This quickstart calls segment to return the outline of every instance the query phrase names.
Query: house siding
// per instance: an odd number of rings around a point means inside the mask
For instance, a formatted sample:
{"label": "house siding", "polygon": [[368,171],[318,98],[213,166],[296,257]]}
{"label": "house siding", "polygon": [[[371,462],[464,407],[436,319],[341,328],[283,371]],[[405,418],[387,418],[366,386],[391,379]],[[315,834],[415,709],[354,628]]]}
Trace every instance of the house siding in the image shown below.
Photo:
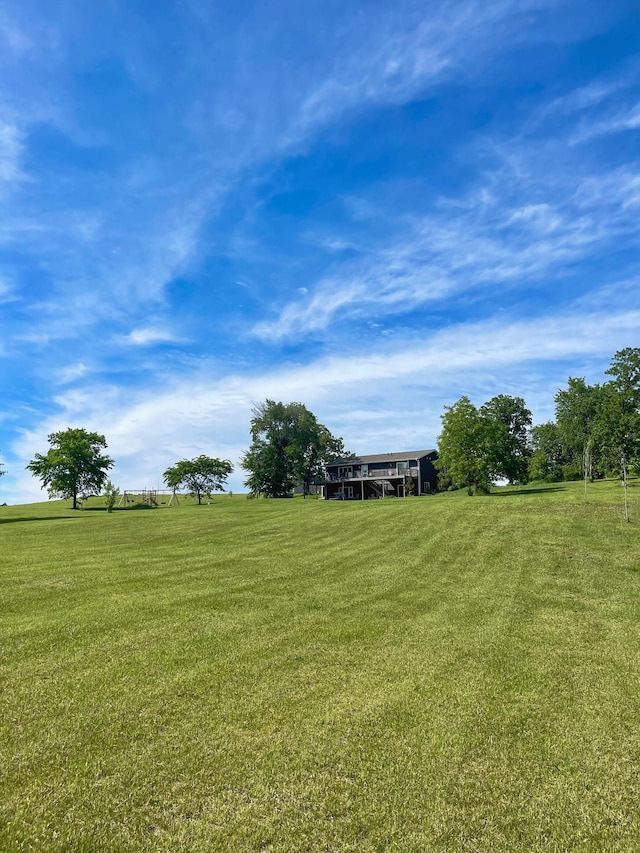
{"label": "house siding", "polygon": [[422,495],[435,490],[437,483],[437,473],[433,464],[438,455],[435,450],[404,453],[380,454],[372,456],[357,456],[351,459],[338,460],[326,466],[327,477],[323,486],[323,496],[327,499],[344,499],[351,500],[374,499],[393,496],[404,496],[405,475],[409,475],[413,478],[416,491],[419,483]]}

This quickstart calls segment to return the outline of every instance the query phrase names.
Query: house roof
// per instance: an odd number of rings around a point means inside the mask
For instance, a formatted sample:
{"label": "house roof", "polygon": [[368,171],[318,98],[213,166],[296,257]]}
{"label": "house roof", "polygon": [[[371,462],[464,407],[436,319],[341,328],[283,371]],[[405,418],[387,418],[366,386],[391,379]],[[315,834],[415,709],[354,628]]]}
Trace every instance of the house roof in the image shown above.
{"label": "house roof", "polygon": [[437,453],[435,449],[426,450],[410,451],[347,457],[327,463],[326,467],[341,466],[366,463],[365,464],[384,462],[393,462],[415,460]]}

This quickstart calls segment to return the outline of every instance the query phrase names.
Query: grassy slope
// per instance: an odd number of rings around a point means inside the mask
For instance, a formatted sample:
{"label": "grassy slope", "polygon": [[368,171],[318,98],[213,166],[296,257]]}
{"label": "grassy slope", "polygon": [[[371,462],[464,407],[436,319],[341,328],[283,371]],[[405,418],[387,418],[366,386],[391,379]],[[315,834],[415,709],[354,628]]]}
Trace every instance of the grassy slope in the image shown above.
{"label": "grassy slope", "polygon": [[264,501],[220,497],[210,506],[144,511],[72,512],[59,503],[0,509],[0,851],[417,850],[486,851],[637,850],[640,837],[639,547],[640,485],[632,490],[633,523],[624,525],[619,485],[596,483],[585,507],[579,486],[503,492],[473,500],[460,493],[427,498],[359,503]]}

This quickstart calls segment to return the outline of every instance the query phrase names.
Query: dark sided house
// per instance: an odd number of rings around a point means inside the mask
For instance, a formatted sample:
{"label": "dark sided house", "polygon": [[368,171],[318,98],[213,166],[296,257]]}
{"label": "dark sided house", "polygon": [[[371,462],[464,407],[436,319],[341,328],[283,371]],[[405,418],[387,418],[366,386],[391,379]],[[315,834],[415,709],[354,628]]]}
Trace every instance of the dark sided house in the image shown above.
{"label": "dark sided house", "polygon": [[436,450],[415,451],[358,456],[337,460],[326,465],[326,477],[322,487],[324,499],[337,500],[362,500],[389,497],[405,497],[405,491],[411,488],[414,495],[427,494],[437,488],[437,473],[433,464],[438,455]]}

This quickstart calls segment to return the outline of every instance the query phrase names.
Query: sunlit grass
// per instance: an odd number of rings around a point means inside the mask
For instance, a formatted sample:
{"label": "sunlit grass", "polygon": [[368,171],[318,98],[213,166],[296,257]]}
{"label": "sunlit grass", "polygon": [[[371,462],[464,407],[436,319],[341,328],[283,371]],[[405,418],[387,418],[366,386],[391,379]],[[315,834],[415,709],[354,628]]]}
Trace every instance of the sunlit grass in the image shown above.
{"label": "sunlit grass", "polygon": [[210,506],[103,512],[95,499],[77,513],[60,503],[0,508],[0,606],[0,851],[367,850],[637,850],[640,836],[640,716],[639,549],[640,487],[631,488],[632,524],[624,524],[620,485],[607,482],[592,485],[585,504],[581,484],[503,490],[484,498],[455,493],[418,499],[349,503],[216,497]]}

